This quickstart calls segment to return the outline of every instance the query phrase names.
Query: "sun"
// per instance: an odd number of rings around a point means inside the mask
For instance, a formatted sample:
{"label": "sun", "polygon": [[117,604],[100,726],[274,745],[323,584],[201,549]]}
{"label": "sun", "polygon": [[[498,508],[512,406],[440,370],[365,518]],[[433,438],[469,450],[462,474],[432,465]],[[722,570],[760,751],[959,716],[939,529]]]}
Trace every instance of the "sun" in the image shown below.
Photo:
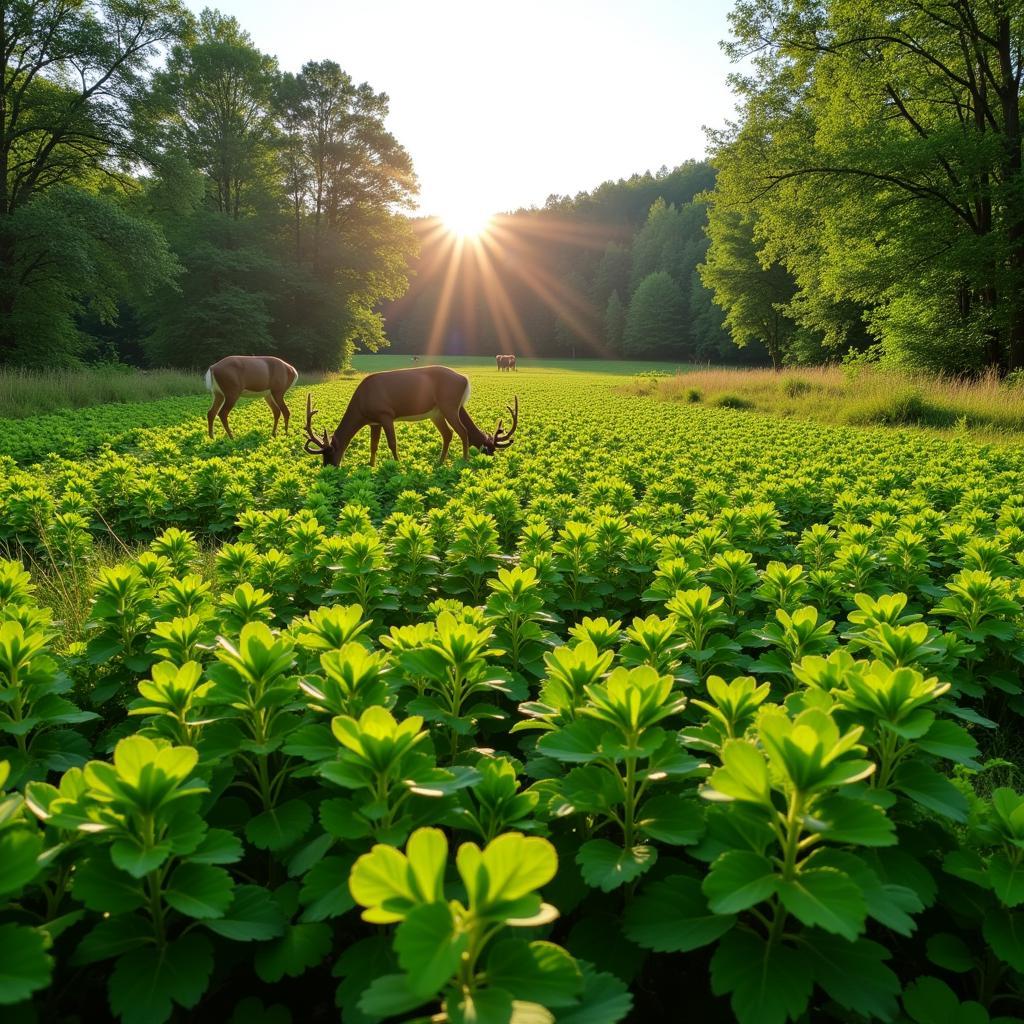
{"label": "sun", "polygon": [[484,212],[479,206],[467,205],[455,205],[441,215],[441,219],[448,231],[461,238],[472,238],[480,236],[486,233],[492,219],[492,213]]}

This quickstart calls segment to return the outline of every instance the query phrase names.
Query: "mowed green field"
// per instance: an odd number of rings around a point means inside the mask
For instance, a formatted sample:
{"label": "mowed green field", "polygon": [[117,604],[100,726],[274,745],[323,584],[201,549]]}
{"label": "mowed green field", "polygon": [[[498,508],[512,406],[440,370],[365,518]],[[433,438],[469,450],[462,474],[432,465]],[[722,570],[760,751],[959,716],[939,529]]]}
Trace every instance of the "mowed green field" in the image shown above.
{"label": "mowed green field", "polygon": [[[1024,618],[1024,450],[903,430],[829,427],[622,393],[625,368],[529,365],[512,375],[471,361],[471,415],[487,430],[518,395],[520,428],[509,451],[436,465],[441,440],[431,423],[398,423],[399,463],[383,449],[371,470],[365,430],[337,470],[302,452],[301,415],[310,389],[323,426],[338,422],[358,378],[291,390],[292,432],[273,438],[264,401],[246,399],[231,415],[236,439],[206,438],[205,395],[0,423],[0,682],[0,1001],[26,1019],[116,1018],[123,1021],[343,1019],[588,1024],[676,1019],[680,1005],[704,1022],[1013,1020],[1024,988],[1023,800],[1019,768]],[[388,356],[357,359],[363,371],[404,364]]]}
{"label": "mowed green field", "polygon": [[[580,358],[552,359],[548,358],[536,359],[519,353],[515,373],[537,373],[566,372],[628,376],[654,372],[669,373],[685,372],[697,368],[695,364],[666,361],[625,360]],[[365,373],[399,368],[421,364],[443,364],[462,371],[495,368],[495,358],[491,356],[419,356],[414,359],[412,355],[381,353],[377,354],[358,354],[353,357],[352,366],[356,372]]]}

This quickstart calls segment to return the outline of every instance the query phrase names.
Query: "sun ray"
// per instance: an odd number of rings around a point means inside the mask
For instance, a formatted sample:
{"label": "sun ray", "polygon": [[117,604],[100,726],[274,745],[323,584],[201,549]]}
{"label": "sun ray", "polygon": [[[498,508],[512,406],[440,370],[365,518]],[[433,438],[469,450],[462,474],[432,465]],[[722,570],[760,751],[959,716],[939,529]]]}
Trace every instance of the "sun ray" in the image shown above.
{"label": "sun ray", "polygon": [[[474,247],[473,251],[481,267],[481,278],[485,292],[485,298],[492,313],[503,349],[516,351],[527,356],[533,356],[533,349],[528,336],[499,278],[487,248],[494,241],[488,236],[484,236]],[[505,340],[511,335],[511,344]]]}
{"label": "sun ray", "polygon": [[441,292],[435,312],[426,348],[426,356],[442,355],[442,337],[452,303],[452,299],[464,247],[464,239],[454,238],[453,243]]}

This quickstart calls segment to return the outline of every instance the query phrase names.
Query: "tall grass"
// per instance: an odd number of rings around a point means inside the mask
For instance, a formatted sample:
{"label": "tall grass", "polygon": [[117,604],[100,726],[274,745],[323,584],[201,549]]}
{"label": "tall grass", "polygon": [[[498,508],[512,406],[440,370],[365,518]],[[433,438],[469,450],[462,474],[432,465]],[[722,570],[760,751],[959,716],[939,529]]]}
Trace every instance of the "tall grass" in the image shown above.
{"label": "tall grass", "polygon": [[832,424],[918,426],[944,430],[963,430],[999,436],[1024,433],[1024,386],[1009,386],[992,373],[976,379],[934,376],[871,367],[852,369],[828,367],[774,371],[767,369],[707,368],[656,380],[637,380],[627,387],[628,392],[669,400],[748,409],[773,415],[799,417]]}
{"label": "tall grass", "polygon": [[[165,369],[143,370],[121,366],[98,366],[42,371],[0,366],[0,419],[17,419],[64,410],[110,403],[145,402],[169,397],[207,394],[203,376],[200,372]],[[301,373],[297,382],[301,385],[315,384],[337,375],[320,373]]]}
{"label": "tall grass", "polygon": [[204,389],[202,377],[195,373],[173,370],[157,370],[145,371],[121,367],[99,366],[41,371],[10,367],[0,367],[0,418],[21,418],[46,413],[107,403],[143,402],[166,397],[201,393]]}

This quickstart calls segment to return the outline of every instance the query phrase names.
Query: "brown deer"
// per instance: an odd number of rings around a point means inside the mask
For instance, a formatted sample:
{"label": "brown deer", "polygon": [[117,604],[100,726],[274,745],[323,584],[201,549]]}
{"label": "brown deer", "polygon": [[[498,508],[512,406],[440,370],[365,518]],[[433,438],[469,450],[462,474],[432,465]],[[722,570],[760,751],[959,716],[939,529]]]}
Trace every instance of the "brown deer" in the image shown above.
{"label": "brown deer", "polygon": [[509,354],[500,354],[496,356],[496,362],[498,370],[516,370],[516,359],[515,355]]}
{"label": "brown deer", "polygon": [[262,394],[274,416],[273,433],[276,437],[279,418],[283,415],[285,432],[288,432],[290,413],[283,396],[298,377],[298,371],[288,363],[274,356],[228,356],[211,365],[205,375],[206,387],[213,395],[213,403],[207,415],[209,437],[213,437],[214,418],[218,414],[228,437],[233,438],[228,422],[228,415],[242,394]]}
{"label": "brown deer", "polygon": [[430,419],[442,435],[443,445],[439,462],[445,462],[453,432],[460,436],[465,459],[471,444],[487,455],[511,445],[518,421],[518,399],[508,409],[512,417],[512,427],[506,432],[500,419],[493,434],[487,434],[478,428],[464,407],[470,395],[470,382],[466,377],[445,366],[425,366],[372,373],[362,379],[355,389],[344,414],[330,441],[325,429],[318,435],[313,431],[312,420],[316,413],[311,395],[307,395],[306,433],[305,452],[322,456],[324,465],[338,466],[353,436],[366,425],[371,426],[370,465],[374,466],[382,429],[393,457],[398,460],[394,422]]}

